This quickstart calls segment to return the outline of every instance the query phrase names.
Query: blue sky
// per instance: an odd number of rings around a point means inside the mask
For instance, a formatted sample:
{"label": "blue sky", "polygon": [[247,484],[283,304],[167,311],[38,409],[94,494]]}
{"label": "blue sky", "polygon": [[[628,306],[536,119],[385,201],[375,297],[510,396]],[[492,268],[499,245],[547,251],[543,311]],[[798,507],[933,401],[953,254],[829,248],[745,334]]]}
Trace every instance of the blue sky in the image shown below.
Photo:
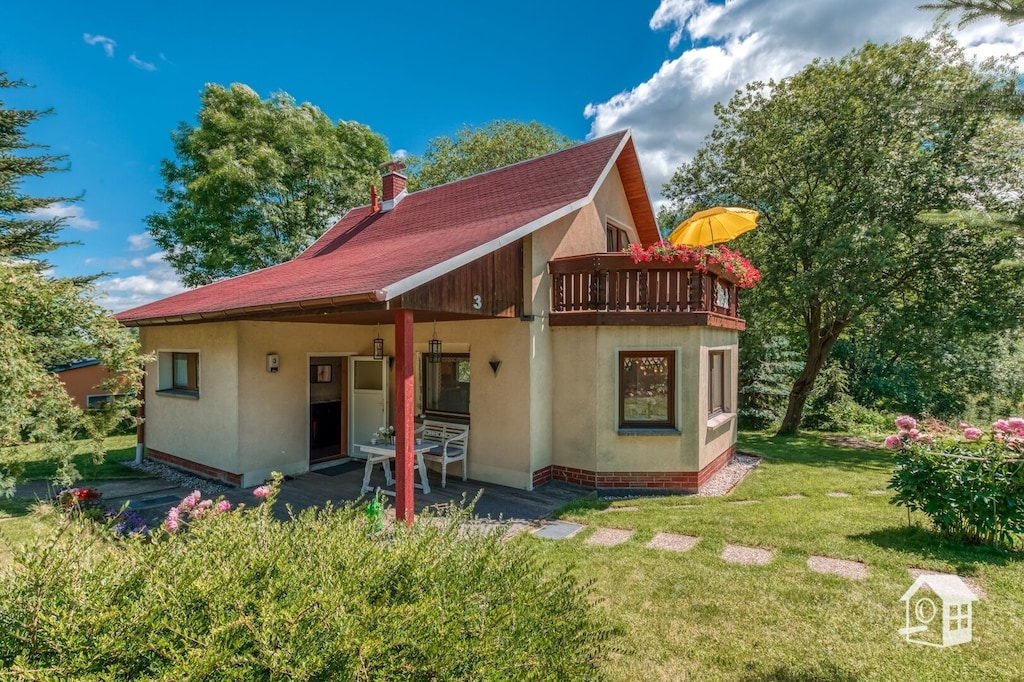
{"label": "blue sky", "polygon": [[[884,40],[925,31],[934,17],[916,9],[917,0],[818,0],[736,0],[727,4],[698,0],[483,3],[452,0],[444,2],[340,3],[312,8],[310,3],[252,2],[227,8],[220,3],[16,2],[5,8],[0,37],[0,69],[36,87],[3,94],[6,106],[55,109],[55,114],[30,128],[29,138],[69,157],[71,170],[27,185],[35,194],[84,196],[78,204],[52,208],[70,217],[65,237],[82,242],[50,256],[60,275],[112,272],[101,283],[104,303],[116,311],[179,291],[181,286],[145,234],[144,216],[162,209],[154,194],[160,186],[159,163],[172,154],[169,133],[180,121],[193,122],[204,83],[245,83],[263,96],[281,90],[321,108],[332,119],[358,120],[386,137],[392,151],[421,152],[429,138],[502,118],[541,121],[578,140],[632,126],[653,199],[674,168],[689,157],[714,124],[711,106],[751,79],[787,76],[815,56],[841,54],[869,39]],[[962,39],[981,53],[1022,48],[1014,32],[994,22],[977,24]]]}

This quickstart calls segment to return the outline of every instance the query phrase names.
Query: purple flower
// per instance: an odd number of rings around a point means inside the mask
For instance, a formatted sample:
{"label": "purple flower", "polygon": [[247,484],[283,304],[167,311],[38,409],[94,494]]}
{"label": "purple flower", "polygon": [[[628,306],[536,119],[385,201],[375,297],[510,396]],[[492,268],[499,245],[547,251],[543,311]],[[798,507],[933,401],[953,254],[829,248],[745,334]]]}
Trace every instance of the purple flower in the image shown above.
{"label": "purple flower", "polygon": [[901,438],[896,435],[889,435],[885,440],[885,447],[888,449],[893,450],[897,449],[901,446],[902,442]]}
{"label": "purple flower", "polygon": [[1004,419],[1000,419],[993,423],[993,427],[996,431],[1005,432],[1010,431],[1010,426],[1008,420]]}
{"label": "purple flower", "polygon": [[231,503],[227,500],[222,500],[216,504],[216,508],[218,512],[223,513],[227,512],[231,510]]}
{"label": "purple flower", "polygon": [[982,430],[978,428],[974,427],[969,427],[964,429],[963,434],[966,440],[971,441],[975,441],[981,438],[983,434]]}
{"label": "purple flower", "polygon": [[270,486],[264,485],[257,488],[253,490],[253,495],[260,498],[266,498],[270,496],[271,490]]}

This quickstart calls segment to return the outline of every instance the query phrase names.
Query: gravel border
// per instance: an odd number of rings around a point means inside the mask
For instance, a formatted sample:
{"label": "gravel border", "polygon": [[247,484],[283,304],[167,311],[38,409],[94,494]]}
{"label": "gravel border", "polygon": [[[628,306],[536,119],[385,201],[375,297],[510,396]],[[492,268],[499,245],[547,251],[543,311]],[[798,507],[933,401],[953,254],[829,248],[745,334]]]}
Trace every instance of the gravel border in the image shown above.
{"label": "gravel border", "polygon": [[717,497],[726,495],[752,470],[758,466],[762,460],[756,456],[737,453],[731,459],[728,464],[714,474],[710,480],[702,487],[696,496],[705,497]]}
{"label": "gravel border", "polygon": [[199,490],[205,495],[209,496],[225,494],[234,488],[200,477],[188,474],[171,466],[145,458],[139,465],[133,459],[120,462],[129,468],[147,473],[159,478],[192,490]]}

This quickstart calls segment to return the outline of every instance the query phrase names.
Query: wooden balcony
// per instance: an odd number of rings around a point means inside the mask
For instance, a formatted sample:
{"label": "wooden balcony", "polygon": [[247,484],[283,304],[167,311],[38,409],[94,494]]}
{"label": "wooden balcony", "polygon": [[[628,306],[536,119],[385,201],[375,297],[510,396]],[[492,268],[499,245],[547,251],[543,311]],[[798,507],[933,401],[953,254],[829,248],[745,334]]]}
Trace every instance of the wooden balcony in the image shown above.
{"label": "wooden balcony", "polygon": [[611,253],[597,253],[551,260],[548,265],[553,280],[551,325],[665,325],[686,326],[701,325],[743,330],[746,324],[738,313],[736,278],[716,265],[702,273],[689,264],[656,262],[636,263],[627,254]]}

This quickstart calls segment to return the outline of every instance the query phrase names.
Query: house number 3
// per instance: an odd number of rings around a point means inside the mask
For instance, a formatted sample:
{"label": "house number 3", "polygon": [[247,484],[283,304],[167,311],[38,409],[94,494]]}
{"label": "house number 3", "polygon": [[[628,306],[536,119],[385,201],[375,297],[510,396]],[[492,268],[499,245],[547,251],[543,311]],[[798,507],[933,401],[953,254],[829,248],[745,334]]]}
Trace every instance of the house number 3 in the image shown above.
{"label": "house number 3", "polygon": [[477,310],[480,310],[482,307],[482,296],[478,294],[473,296],[473,300],[472,307]]}

